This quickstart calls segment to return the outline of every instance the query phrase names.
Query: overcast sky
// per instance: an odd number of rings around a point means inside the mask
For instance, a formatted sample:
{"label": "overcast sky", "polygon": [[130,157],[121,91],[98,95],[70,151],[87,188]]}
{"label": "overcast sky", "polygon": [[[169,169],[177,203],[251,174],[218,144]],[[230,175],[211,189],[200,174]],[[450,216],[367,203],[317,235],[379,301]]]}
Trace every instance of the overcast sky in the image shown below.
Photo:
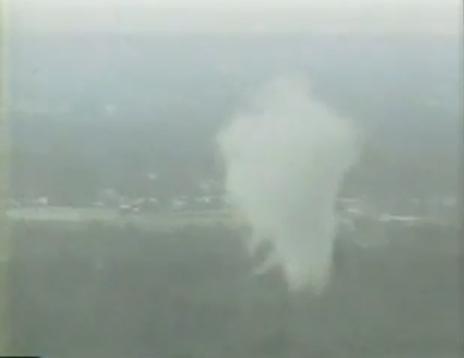
{"label": "overcast sky", "polygon": [[456,34],[460,32],[461,14],[460,0],[10,0],[10,24],[17,31],[32,33],[43,32],[90,32],[94,31],[115,32],[186,33],[313,33],[410,34]]}

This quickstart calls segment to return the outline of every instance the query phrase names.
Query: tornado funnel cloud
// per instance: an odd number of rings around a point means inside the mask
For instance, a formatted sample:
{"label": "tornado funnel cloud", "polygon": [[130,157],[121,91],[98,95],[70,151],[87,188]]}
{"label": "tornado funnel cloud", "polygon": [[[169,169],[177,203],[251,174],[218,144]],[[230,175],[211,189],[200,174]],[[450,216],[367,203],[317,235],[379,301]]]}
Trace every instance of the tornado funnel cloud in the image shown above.
{"label": "tornado funnel cloud", "polygon": [[344,175],[358,156],[356,135],[348,119],[341,117],[313,96],[306,82],[292,78],[279,78],[267,84],[252,97],[248,108],[232,118],[228,125],[219,134],[217,139],[226,169],[225,185],[230,201],[247,219],[252,229],[250,248],[266,241],[272,245],[272,261],[281,266],[291,290],[309,286],[318,292],[324,288],[330,277],[336,229],[335,202]]}

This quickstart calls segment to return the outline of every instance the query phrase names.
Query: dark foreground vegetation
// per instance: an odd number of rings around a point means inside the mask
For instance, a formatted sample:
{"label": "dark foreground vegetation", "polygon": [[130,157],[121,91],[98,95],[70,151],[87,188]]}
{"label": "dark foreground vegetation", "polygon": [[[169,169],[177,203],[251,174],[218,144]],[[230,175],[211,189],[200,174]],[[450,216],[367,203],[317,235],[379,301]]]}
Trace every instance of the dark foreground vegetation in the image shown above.
{"label": "dark foreground vegetation", "polygon": [[308,292],[288,293],[285,283],[278,270],[262,276],[251,276],[252,264],[238,239],[239,233],[220,227],[185,229],[170,233],[143,232],[132,227],[114,228],[96,224],[85,227],[68,227],[45,224],[36,225],[21,223],[13,227],[14,255],[10,293],[12,305],[13,345],[18,353],[40,354],[46,357],[134,357],[211,358],[312,357],[316,358],[347,357],[458,357],[459,323],[458,256],[456,249],[457,233],[445,228],[404,228],[386,227],[386,237],[392,240],[389,245],[362,249],[345,240],[336,247],[334,278],[324,295],[315,297]]}

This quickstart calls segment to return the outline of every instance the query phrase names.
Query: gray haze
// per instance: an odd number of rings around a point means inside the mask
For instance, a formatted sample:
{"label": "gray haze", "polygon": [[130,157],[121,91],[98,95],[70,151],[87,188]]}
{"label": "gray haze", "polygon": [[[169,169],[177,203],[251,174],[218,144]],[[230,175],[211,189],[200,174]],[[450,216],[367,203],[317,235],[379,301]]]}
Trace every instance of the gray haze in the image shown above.
{"label": "gray haze", "polygon": [[11,237],[6,280],[0,279],[0,292],[8,303],[9,326],[12,346],[7,355],[34,355],[46,357],[279,358],[307,357],[332,358],[459,357],[462,338],[459,284],[459,196],[462,180],[458,168],[462,158],[462,129],[460,5],[457,1],[330,0],[326,1],[228,0],[10,0],[8,62],[10,158],[7,212]]}
{"label": "gray haze", "polygon": [[[456,166],[460,149],[459,43],[453,38],[431,36],[427,41],[420,38],[372,38],[325,36],[161,36],[108,34],[29,36],[16,34],[11,42],[11,64],[10,81],[12,148],[12,191],[16,197],[24,199],[46,196],[57,205],[88,205],[98,199],[98,193],[112,187],[126,197],[149,196],[196,195],[201,182],[212,178],[222,184],[222,174],[215,157],[214,140],[216,134],[247,99],[278,73],[298,72],[303,79],[310,78],[314,94],[343,116],[350,118],[367,133],[369,149],[365,151],[356,170],[350,173],[342,195],[366,195],[378,205],[390,207],[402,198],[453,194],[458,186]],[[154,188],[145,180],[152,171],[159,176]]]}

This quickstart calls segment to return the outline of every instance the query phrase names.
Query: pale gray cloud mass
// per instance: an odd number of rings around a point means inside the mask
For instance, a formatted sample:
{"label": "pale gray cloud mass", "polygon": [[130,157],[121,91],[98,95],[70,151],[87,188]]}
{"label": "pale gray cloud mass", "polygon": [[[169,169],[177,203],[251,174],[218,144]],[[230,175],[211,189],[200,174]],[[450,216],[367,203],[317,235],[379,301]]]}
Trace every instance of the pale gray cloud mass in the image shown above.
{"label": "pale gray cloud mass", "polygon": [[27,32],[78,32],[101,31],[113,32],[188,33],[290,33],[297,32],[383,34],[397,33],[426,34],[458,34],[460,30],[461,3],[457,0],[408,0],[404,1],[396,0],[269,0],[233,0],[105,0],[16,0],[10,2],[11,24],[16,29]]}

